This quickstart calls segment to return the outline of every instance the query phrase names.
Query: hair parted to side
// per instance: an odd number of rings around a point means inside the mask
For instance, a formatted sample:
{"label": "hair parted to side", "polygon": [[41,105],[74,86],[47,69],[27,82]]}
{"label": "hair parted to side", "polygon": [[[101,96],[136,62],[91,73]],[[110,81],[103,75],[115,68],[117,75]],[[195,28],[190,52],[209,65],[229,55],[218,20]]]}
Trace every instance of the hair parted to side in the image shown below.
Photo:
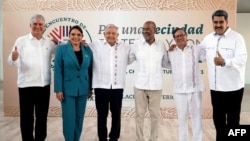
{"label": "hair parted to side", "polygon": [[43,20],[44,24],[45,23],[45,19],[44,16],[43,16],[40,14],[35,14],[31,17],[30,22],[32,24],[34,19],[38,18]]}
{"label": "hair parted to side", "polygon": [[228,13],[224,10],[216,10],[212,15],[212,20],[213,20],[215,16],[223,16],[226,21],[228,18]]}
{"label": "hair parted to side", "polygon": [[174,29],[172,33],[174,39],[175,37],[175,33],[180,30],[184,31],[184,32],[187,36],[187,32],[182,28],[177,27],[177,28]]}
{"label": "hair parted to side", "polygon": [[112,28],[116,28],[114,29],[118,30],[118,27],[115,25],[113,24],[109,24],[105,26],[104,33],[107,29]]}
{"label": "hair parted to side", "polygon": [[73,29],[75,29],[79,30],[82,35],[83,35],[83,31],[81,27],[79,25],[75,25],[71,27],[69,31],[69,35]]}

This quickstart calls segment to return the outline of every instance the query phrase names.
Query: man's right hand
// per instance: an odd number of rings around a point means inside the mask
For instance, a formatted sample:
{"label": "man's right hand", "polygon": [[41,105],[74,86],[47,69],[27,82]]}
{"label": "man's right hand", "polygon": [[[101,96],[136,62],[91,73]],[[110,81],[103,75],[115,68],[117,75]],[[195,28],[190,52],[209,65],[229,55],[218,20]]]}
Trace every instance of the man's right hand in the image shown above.
{"label": "man's right hand", "polygon": [[15,61],[16,61],[19,55],[18,50],[17,52],[17,47],[15,45],[15,48],[13,52],[12,53],[12,60]]}
{"label": "man's right hand", "polygon": [[168,51],[172,51],[178,46],[176,44],[172,44],[168,50]]}
{"label": "man's right hand", "polygon": [[86,47],[88,47],[88,42],[87,44],[86,40],[82,40],[81,43],[83,45]]}

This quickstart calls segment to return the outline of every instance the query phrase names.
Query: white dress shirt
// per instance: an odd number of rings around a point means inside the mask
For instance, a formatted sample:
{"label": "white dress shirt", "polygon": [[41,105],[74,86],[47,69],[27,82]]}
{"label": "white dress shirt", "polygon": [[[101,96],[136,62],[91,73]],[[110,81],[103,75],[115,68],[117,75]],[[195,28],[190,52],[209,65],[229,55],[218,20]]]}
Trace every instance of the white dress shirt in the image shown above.
{"label": "white dress shirt", "polygon": [[128,57],[130,49],[130,46],[126,44],[123,42],[116,42],[115,45],[111,46],[105,41],[107,40],[99,40],[89,44],[90,47],[93,53],[93,74],[92,87],[95,88],[103,88],[110,89],[112,86],[112,89],[123,89],[125,86],[125,82],[126,68],[128,64]]}
{"label": "white dress shirt", "polygon": [[199,60],[201,60],[203,56],[201,49],[197,46],[194,46],[188,45],[182,50],[178,47],[176,47],[173,51],[169,51],[168,53],[172,71],[173,79],[173,89],[174,93],[187,93],[200,92],[204,91],[204,86],[203,81],[201,76],[201,72],[199,68]]}
{"label": "white dress shirt", "polygon": [[[17,66],[18,68],[18,73],[17,86],[21,88],[33,86],[45,86],[51,83],[51,61],[52,55],[55,51],[56,46],[54,42],[53,43],[51,39],[46,38],[42,38],[38,40],[30,34],[20,37],[17,39],[10,54],[8,58],[8,62],[10,65]],[[16,46],[19,54],[18,60],[12,61],[12,53],[15,49]]]}
{"label": "white dress shirt", "polygon": [[140,39],[142,40],[137,40],[133,46],[131,47],[131,51],[129,59],[131,63],[134,59],[136,61],[135,68],[135,87],[139,89],[152,90],[162,90],[163,80],[163,72],[162,67],[167,67],[162,63],[167,62],[163,60],[167,57],[167,53],[166,48],[163,42],[157,40],[153,43],[150,45],[144,40],[146,39]]}
{"label": "white dress shirt", "polygon": [[[208,69],[208,73],[209,79],[210,89],[218,91],[234,91],[244,87],[245,83],[245,70],[247,58],[247,54],[246,45],[244,40],[242,36],[238,33],[228,28],[226,32],[222,35],[221,36],[214,33],[207,35],[201,43],[200,45],[206,50],[206,58]],[[218,50],[226,62],[224,67],[219,66],[215,66],[214,62],[214,58],[217,54]]]}

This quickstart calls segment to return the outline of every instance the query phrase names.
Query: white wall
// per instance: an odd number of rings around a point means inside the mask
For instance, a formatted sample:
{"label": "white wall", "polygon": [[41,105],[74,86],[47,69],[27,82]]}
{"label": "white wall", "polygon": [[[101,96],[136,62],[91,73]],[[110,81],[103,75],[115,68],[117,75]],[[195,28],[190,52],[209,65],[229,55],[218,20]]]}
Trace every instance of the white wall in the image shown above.
{"label": "white wall", "polygon": [[3,36],[2,30],[3,32],[2,22],[3,24],[2,19],[3,12],[2,7],[2,0],[0,0],[0,81],[4,80],[3,79],[3,53],[2,55],[3,49],[3,39],[2,34]]}
{"label": "white wall", "polygon": [[250,17],[250,13],[238,13],[237,16],[237,20],[236,31],[242,34],[246,42],[247,49],[248,55],[248,57],[246,69],[246,74],[245,78],[246,80],[246,84],[250,84],[250,72],[249,74],[250,68],[250,19],[249,21]]}

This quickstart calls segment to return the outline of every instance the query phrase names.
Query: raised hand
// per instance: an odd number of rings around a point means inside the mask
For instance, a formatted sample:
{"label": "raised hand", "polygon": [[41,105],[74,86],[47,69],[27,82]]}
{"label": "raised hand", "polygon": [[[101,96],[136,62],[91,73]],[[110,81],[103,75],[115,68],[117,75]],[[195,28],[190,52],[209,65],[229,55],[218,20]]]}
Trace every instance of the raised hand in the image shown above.
{"label": "raised hand", "polygon": [[224,62],[224,60],[220,53],[218,52],[220,51],[217,51],[217,55],[214,59],[214,62],[216,66],[222,66]]}
{"label": "raised hand", "polygon": [[13,52],[12,53],[12,59],[13,61],[17,60],[17,59],[19,55],[16,45],[15,48]]}
{"label": "raised hand", "polygon": [[169,51],[173,51],[175,47],[176,49],[177,45],[176,44],[172,44],[168,50]]}
{"label": "raised hand", "polygon": [[86,47],[88,47],[88,42],[87,44],[86,40],[82,40],[81,44],[85,46]]}

